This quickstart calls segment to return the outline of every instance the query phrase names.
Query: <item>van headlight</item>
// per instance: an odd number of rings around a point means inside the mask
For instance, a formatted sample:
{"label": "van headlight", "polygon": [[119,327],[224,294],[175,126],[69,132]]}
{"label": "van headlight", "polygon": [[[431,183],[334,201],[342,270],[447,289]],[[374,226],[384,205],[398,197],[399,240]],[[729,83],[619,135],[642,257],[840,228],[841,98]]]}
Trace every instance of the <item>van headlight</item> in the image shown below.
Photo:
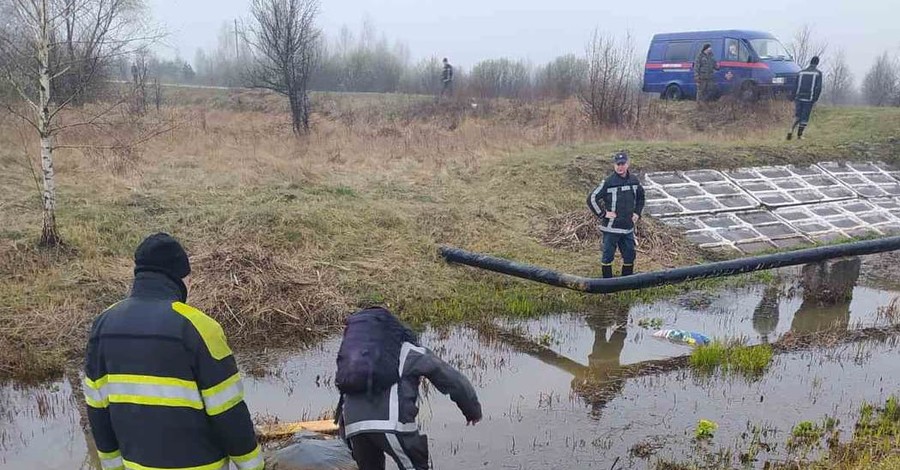
{"label": "van headlight", "polygon": [[784,84],[785,82],[785,77],[774,77],[772,81],[773,84]]}

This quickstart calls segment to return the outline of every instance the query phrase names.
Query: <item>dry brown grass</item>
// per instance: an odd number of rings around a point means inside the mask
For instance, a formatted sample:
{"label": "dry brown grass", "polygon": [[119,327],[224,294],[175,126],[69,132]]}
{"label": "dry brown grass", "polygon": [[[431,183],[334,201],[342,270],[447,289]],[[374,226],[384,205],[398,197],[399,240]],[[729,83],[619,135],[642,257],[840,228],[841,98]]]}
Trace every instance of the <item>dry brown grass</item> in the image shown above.
{"label": "dry brown grass", "polygon": [[[448,266],[437,259],[436,244],[445,243],[506,256],[568,272],[589,274],[596,271],[596,239],[590,238],[582,209],[586,190],[609,170],[605,155],[626,145],[643,167],[691,167],[697,146],[706,148],[711,160],[720,148],[745,147],[747,137],[782,133],[751,119],[740,135],[712,129],[699,134],[678,120],[693,113],[693,103],[656,103],[642,129],[591,129],[585,124],[574,102],[536,103],[511,102],[435,104],[429,97],[318,95],[312,133],[303,139],[291,135],[289,117],[272,96],[257,92],[188,91],[170,95],[163,111],[137,120],[115,115],[107,123],[61,135],[60,145],[101,145],[109,149],[60,149],[57,154],[60,226],[67,250],[48,254],[32,248],[40,227],[39,200],[22,152],[37,155],[34,142],[21,146],[22,125],[8,119],[0,122],[0,331],[0,367],[0,375],[57,372],[66,358],[78,358],[91,320],[105,307],[127,293],[131,275],[131,252],[145,234],[165,229],[182,239],[195,259],[195,280],[189,301],[221,321],[233,342],[250,345],[264,338],[284,343],[311,337],[334,326],[356,304],[383,301],[422,321],[443,320],[465,321],[496,314],[532,314],[581,299],[577,295]],[[697,262],[700,257],[676,236],[647,220],[639,229],[644,269]],[[127,153],[117,146],[168,124],[175,128]],[[807,158],[788,152],[782,158]],[[889,126],[895,121],[871,118]],[[661,145],[652,139],[674,139]]]}
{"label": "dry brown grass", "polygon": [[[654,270],[674,267],[701,258],[701,253],[676,230],[648,216],[637,222],[635,235],[637,250],[644,270]],[[603,238],[597,226],[596,216],[588,210],[579,210],[564,213],[550,217],[543,226],[543,232],[539,235],[543,243],[550,247],[576,251],[589,251],[596,253]]]}

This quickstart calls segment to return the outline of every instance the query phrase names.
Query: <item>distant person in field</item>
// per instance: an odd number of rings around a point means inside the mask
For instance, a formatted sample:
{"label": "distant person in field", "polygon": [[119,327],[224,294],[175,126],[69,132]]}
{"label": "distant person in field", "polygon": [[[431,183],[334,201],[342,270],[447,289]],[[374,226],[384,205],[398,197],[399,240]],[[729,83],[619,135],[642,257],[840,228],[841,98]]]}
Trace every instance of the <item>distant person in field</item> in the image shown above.
{"label": "distant person in field", "polygon": [[587,201],[590,209],[601,221],[599,228],[603,232],[601,267],[604,279],[613,277],[612,265],[616,250],[620,251],[623,259],[622,276],[633,275],[636,256],[634,229],[636,222],[640,219],[645,201],[644,190],[638,178],[629,171],[629,158],[626,152],[619,152],[613,158],[614,171],[591,193]]}
{"label": "distant person in field", "polygon": [[468,425],[474,425],[482,419],[482,409],[474,388],[465,376],[418,343],[416,335],[387,310],[380,307],[370,307],[362,310],[348,317],[338,354],[335,383],[341,395],[336,415],[342,436],[348,443],[359,470],[384,470],[388,454],[401,470],[427,470],[429,466],[428,438],[419,433],[417,421],[420,383],[426,377],[437,391],[449,395],[463,414]]}
{"label": "distant person in field", "polygon": [[716,94],[716,87],[714,79],[714,74],[720,68],[714,56],[711,44],[707,43],[703,46],[694,63],[694,78],[697,84],[697,100],[702,103],[710,101],[714,99]]}
{"label": "distant person in field", "polygon": [[797,131],[797,137],[802,141],[804,132],[808,124],[813,108],[820,96],[822,89],[822,73],[817,67],[820,61],[819,56],[814,56],[811,60],[809,66],[798,74],[798,84],[794,99],[795,103],[795,120],[790,131],[787,135],[787,140],[792,140],[795,128]]}
{"label": "distant person in field", "polygon": [[440,96],[442,97],[446,96],[448,97],[452,96],[453,90],[453,68],[446,57],[443,60],[443,67],[441,76],[442,86]]}

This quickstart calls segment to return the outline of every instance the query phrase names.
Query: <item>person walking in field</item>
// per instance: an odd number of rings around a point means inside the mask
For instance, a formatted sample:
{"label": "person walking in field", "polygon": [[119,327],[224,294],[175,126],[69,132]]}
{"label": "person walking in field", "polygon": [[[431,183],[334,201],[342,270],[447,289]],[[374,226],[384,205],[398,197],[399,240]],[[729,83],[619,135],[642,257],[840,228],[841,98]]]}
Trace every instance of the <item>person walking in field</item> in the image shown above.
{"label": "person walking in field", "polygon": [[807,126],[814,106],[820,97],[822,89],[822,74],[818,67],[820,60],[818,56],[814,56],[811,60],[809,66],[798,74],[798,84],[794,99],[795,105],[795,119],[787,136],[787,140],[792,140],[795,128],[797,131],[797,137],[802,141],[804,132]]}
{"label": "person walking in field", "polygon": [[645,202],[644,190],[638,178],[629,171],[629,158],[626,152],[618,152],[613,158],[614,171],[589,195],[587,203],[590,209],[601,221],[599,228],[603,234],[601,266],[603,279],[613,277],[612,265],[616,250],[620,251],[623,261],[621,276],[633,275],[636,255],[634,229],[636,223],[640,218]]}
{"label": "person walking in field", "polygon": [[401,470],[427,470],[429,466],[428,437],[419,433],[417,422],[419,390],[422,377],[427,378],[435,388],[455,402],[465,417],[468,425],[474,425],[482,419],[482,409],[473,386],[461,373],[429,351],[418,344],[416,335],[387,310],[378,306],[358,311],[347,319],[342,342],[338,353],[335,383],[341,393],[336,415],[341,435],[347,440],[359,470],[384,470],[386,462],[385,454],[389,455]]}
{"label": "person walking in field", "polygon": [[440,93],[440,97],[443,98],[444,96],[451,97],[453,92],[453,75],[454,73],[453,68],[446,57],[443,60],[443,67],[441,77],[442,84],[442,88]]}
{"label": "person walking in field", "polygon": [[697,85],[697,98],[698,102],[703,103],[711,101],[715,98],[716,92],[716,87],[714,79],[715,72],[719,70],[719,66],[714,56],[711,44],[707,43],[703,46],[694,63],[694,78]]}
{"label": "person walking in field", "polygon": [[264,465],[249,412],[243,398],[243,386],[234,357],[219,323],[185,302],[188,294],[187,279],[191,272],[188,256],[178,241],[163,232],[147,237],[136,249],[133,287],[129,296],[105,310],[94,322],[87,347],[84,386],[88,418],[103,470],[201,469],[206,470],[262,470]]}

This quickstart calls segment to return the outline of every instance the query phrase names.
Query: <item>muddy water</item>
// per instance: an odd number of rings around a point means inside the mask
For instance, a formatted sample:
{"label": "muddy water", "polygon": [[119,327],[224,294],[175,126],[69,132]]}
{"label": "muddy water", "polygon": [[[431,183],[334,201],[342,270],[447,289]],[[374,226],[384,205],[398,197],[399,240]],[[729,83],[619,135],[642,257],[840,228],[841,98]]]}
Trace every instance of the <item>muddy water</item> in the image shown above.
{"label": "muddy water", "polygon": [[[886,321],[876,312],[895,298],[896,293],[859,286],[852,289],[852,300],[820,308],[809,293],[793,284],[773,287],[754,286],[710,294],[694,294],[660,302],[633,306],[626,311],[549,316],[525,322],[497,321],[497,327],[533,345],[494,339],[465,328],[425,332],[422,342],[462,370],[477,386],[485,412],[485,421],[469,428],[450,400],[427,388],[420,416],[423,428],[430,437],[435,468],[606,468],[649,468],[657,458],[688,460],[697,454],[692,431],[699,419],[715,420],[720,427],[711,443],[703,444],[706,449],[746,449],[745,436],[754,425],[772,431],[765,438],[772,451],[759,457],[781,459],[791,426],[802,420],[819,420],[827,414],[841,419],[843,429],[852,429],[853,417],[862,401],[879,401],[900,388],[900,364],[896,342],[862,342],[777,356],[768,371],[758,380],[719,376],[700,377],[687,370],[640,376],[616,383],[603,400],[587,400],[576,392],[584,381],[600,384],[623,365],[688,354],[690,349],[653,338],[650,331],[637,325],[642,318],[660,318],[664,328],[688,329],[723,339],[740,337],[751,343],[772,342],[789,332],[802,333],[883,325]],[[40,387],[0,386],[0,469],[95,469],[68,379]],[[289,420],[315,417],[332,409],[337,395],[331,381],[339,338],[333,338],[312,349],[271,357],[273,374],[246,380],[246,399],[254,414]],[[631,450],[639,447],[651,454],[646,460],[633,455]]]}

